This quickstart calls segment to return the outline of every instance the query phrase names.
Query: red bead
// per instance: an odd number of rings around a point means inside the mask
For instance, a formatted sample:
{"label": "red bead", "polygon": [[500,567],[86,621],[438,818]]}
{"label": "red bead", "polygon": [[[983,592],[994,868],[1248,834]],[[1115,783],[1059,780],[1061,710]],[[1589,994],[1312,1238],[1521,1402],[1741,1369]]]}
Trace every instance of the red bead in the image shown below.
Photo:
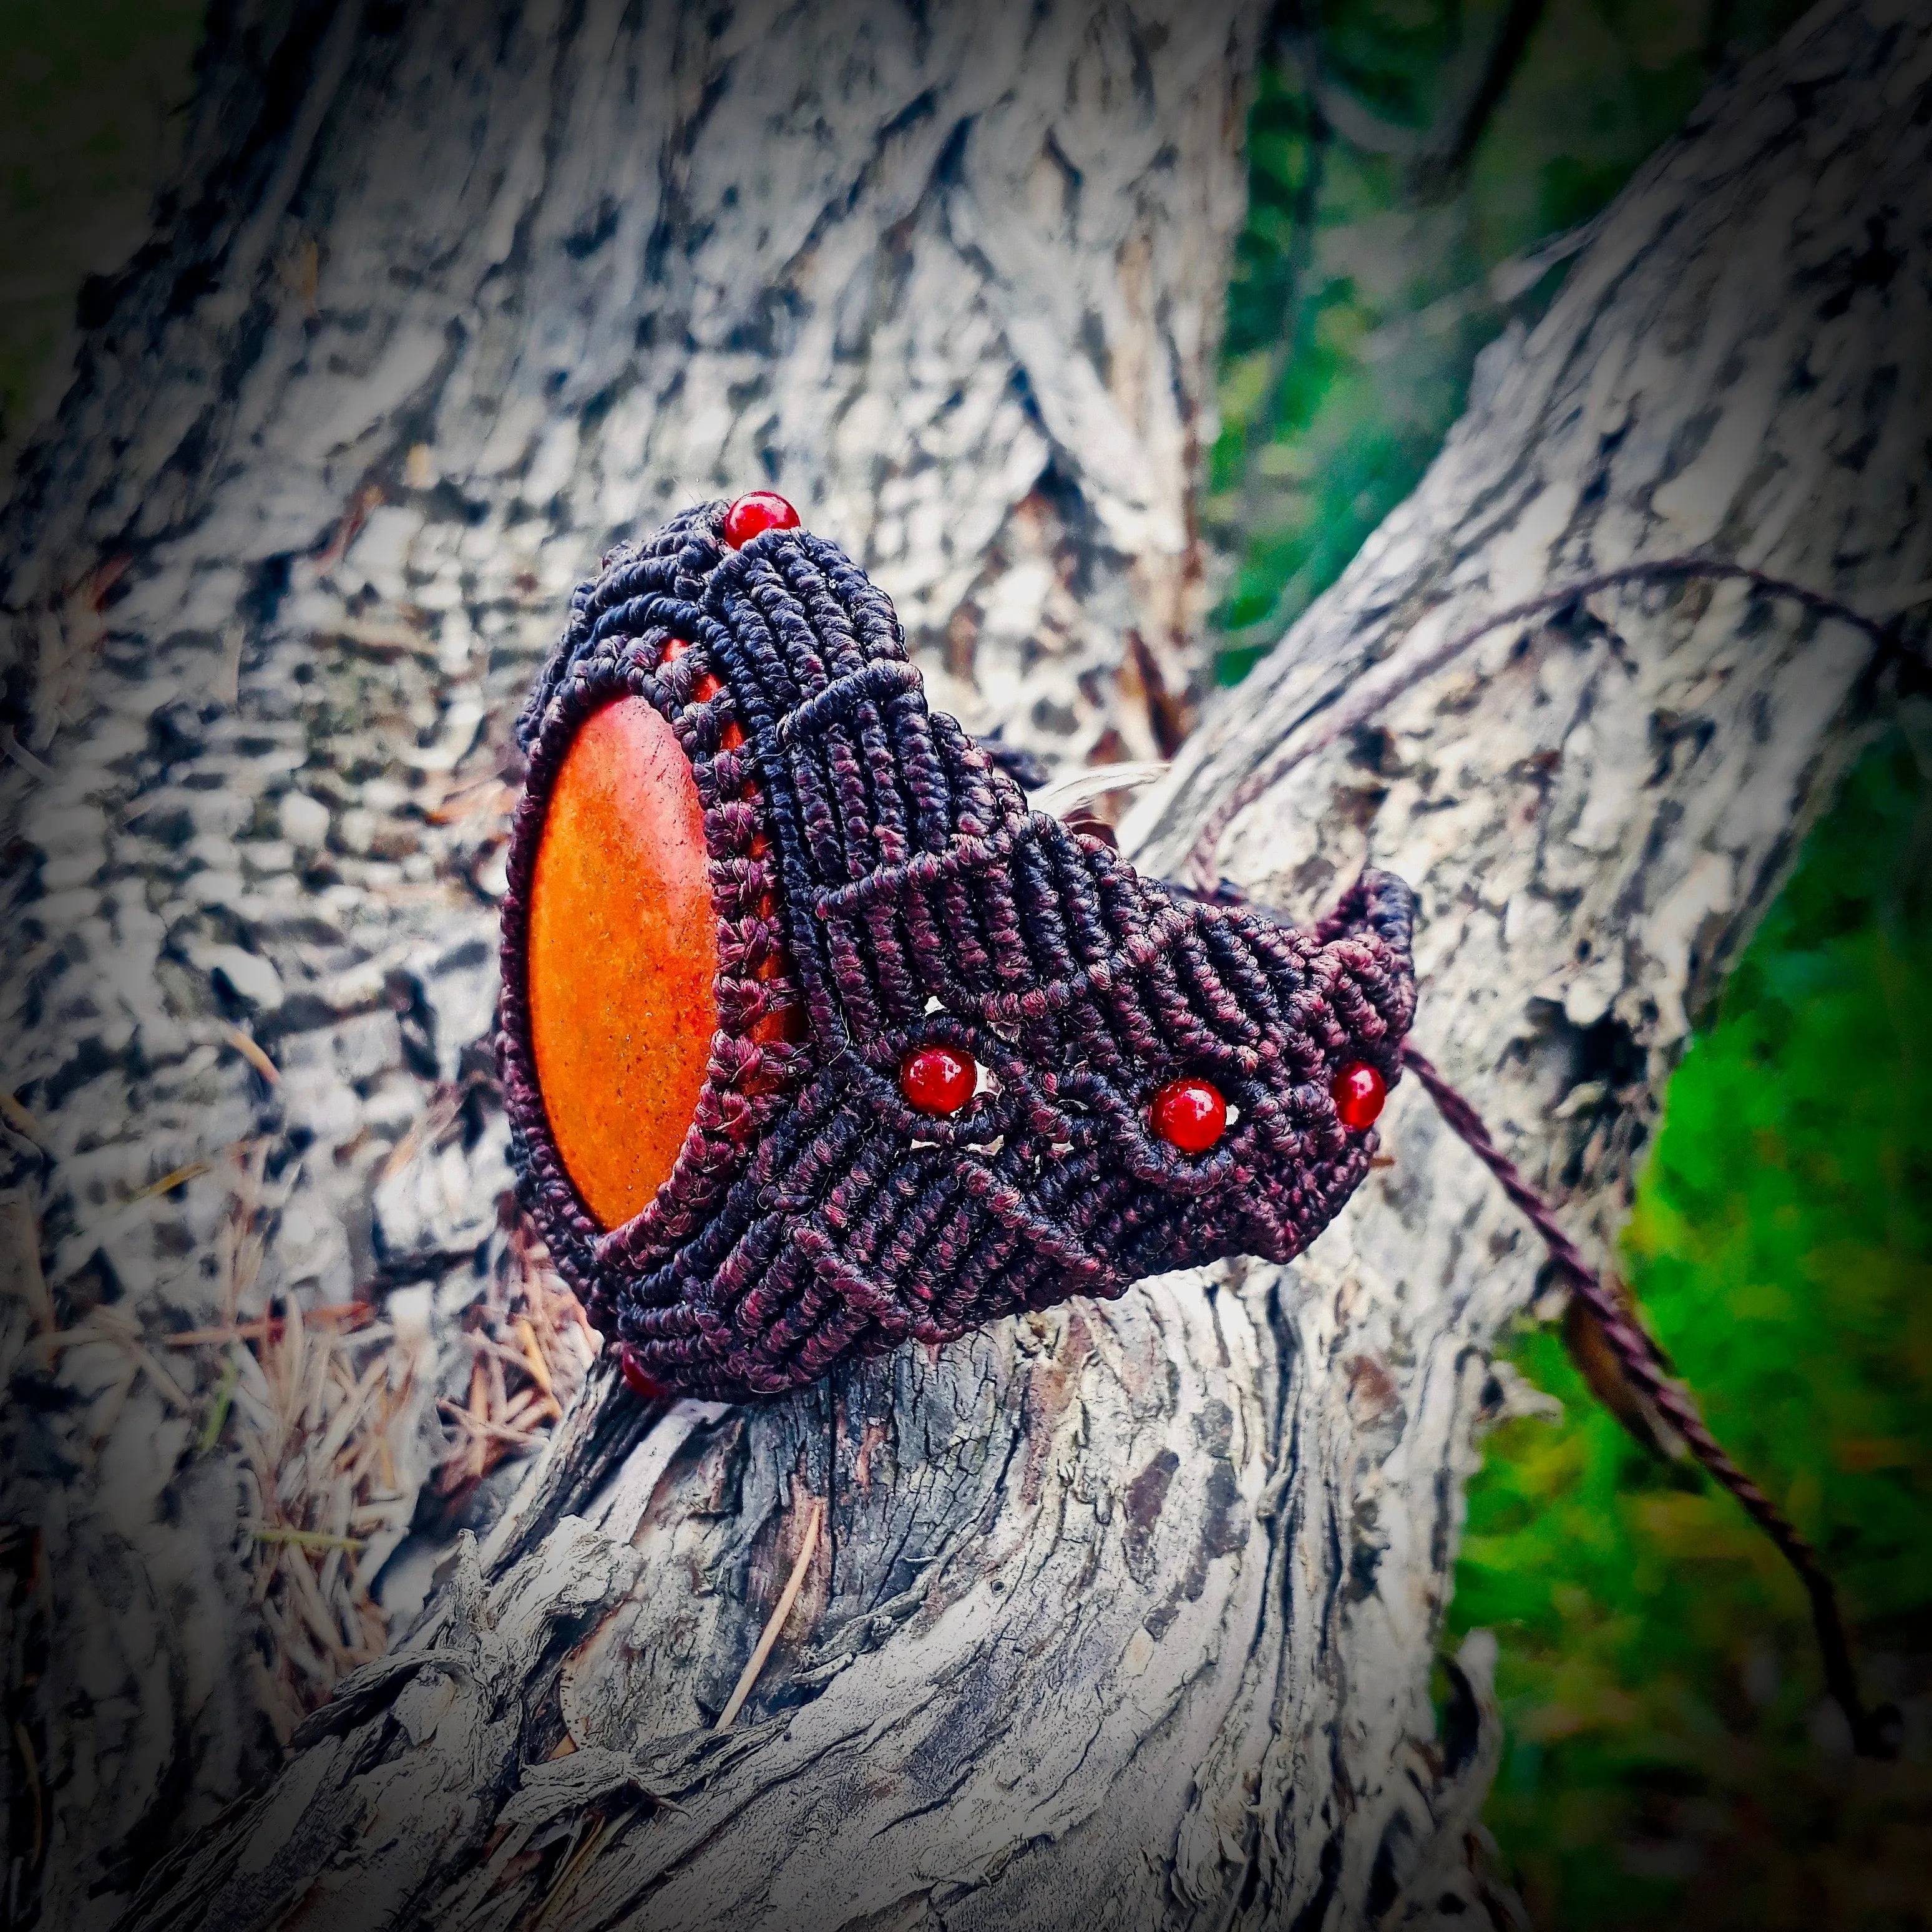
{"label": "red bead", "polygon": [[1387,1085],[1381,1073],[1364,1061],[1347,1064],[1338,1072],[1330,1085],[1330,1094],[1342,1125],[1353,1131],[1361,1131],[1370,1126],[1382,1113],[1387,1096]]}
{"label": "red bead", "polygon": [[797,528],[800,520],[794,506],[781,496],[770,491],[756,491],[733,501],[725,513],[724,530],[725,542],[738,549],[768,530]]}
{"label": "red bead", "polygon": [[621,1344],[619,1353],[620,1371],[626,1384],[639,1398],[647,1400],[662,1399],[670,1393],[646,1372],[640,1364],[636,1350],[630,1344]]}
{"label": "red bead", "polygon": [[898,1075],[899,1088],[908,1103],[924,1113],[948,1116],[959,1111],[970,1100],[976,1084],[977,1066],[971,1056],[945,1046],[929,1045],[913,1048],[902,1060]]}
{"label": "red bead", "polygon": [[1201,1154],[1214,1146],[1226,1131],[1228,1112],[1224,1096],[1210,1083],[1198,1078],[1184,1078],[1169,1082],[1156,1093],[1150,1107],[1150,1123],[1156,1134],[1184,1153]]}

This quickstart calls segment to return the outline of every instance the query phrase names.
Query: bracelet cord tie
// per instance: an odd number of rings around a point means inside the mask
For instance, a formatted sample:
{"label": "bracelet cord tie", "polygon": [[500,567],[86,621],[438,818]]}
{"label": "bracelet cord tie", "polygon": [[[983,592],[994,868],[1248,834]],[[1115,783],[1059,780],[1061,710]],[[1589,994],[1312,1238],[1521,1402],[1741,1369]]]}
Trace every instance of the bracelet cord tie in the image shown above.
{"label": "bracelet cord tie", "polygon": [[[975,742],[952,718],[928,710],[892,604],[833,544],[790,526],[733,544],[725,503],[687,510],[646,541],[619,546],[572,598],[568,623],[518,722],[526,783],[513,822],[503,914],[499,1056],[520,1197],[562,1271],[641,1389],[729,1399],[780,1392],[910,1339],[934,1343],[1077,1294],[1112,1298],[1145,1276],[1243,1253],[1286,1262],[1315,1240],[1370,1172],[1378,1135],[1345,1122],[1331,1089],[1340,1070],[1370,1068],[1386,1090],[1408,1071],[1529,1222],[1625,1376],[1778,1547],[1806,1588],[1828,1685],[1868,1755],[1896,1750],[1898,1713],[1862,1704],[1841,1612],[1816,1551],[1723,1450],[1628,1303],[1593,1270],[1466,1101],[1406,1038],[1415,1010],[1412,893],[1393,874],[1366,869],[1315,927],[1298,928],[1214,876],[1219,841],[1236,813],[1301,761],[1496,628],[1625,582],[1736,577],[1893,644],[1896,633],[1821,593],[1721,561],[1673,558],[1602,574],[1466,630],[1268,762],[1202,826],[1182,886],[1142,877],[1100,838],[1027,806],[1024,758]],[[531,1022],[530,925],[548,805],[579,731],[602,710],[637,698],[669,723],[695,782],[718,934],[716,1031],[694,1113],[670,1171],[641,1209],[604,1224],[570,1170],[547,1099]],[[1205,1151],[1181,1151],[1148,1130],[1155,1096],[1190,1076],[1230,1102],[1227,1130]],[[958,1110],[936,1118],[910,1104],[896,1076],[911,1055],[935,1046],[967,1055],[983,1077]]]}

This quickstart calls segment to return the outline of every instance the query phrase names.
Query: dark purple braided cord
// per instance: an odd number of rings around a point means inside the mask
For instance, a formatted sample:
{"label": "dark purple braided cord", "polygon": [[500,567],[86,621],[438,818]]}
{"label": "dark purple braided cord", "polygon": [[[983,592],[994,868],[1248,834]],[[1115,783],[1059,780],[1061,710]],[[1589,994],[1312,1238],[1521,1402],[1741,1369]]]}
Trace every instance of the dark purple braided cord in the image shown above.
{"label": "dark purple braided cord", "polygon": [[1888,1758],[1896,1751],[1900,1718],[1892,1706],[1869,1712],[1862,1702],[1846,1629],[1834,1588],[1814,1548],[1754,1483],[1738,1468],[1712,1434],[1694,1400],[1669,1373],[1655,1343],[1588,1264],[1556,1220],[1550,1205],[1525,1180],[1516,1166],[1497,1148],[1476,1110],[1412,1043],[1405,1042],[1402,1060],[1432,1099],[1448,1125],[1489,1170],[1542,1238],[1559,1271],[1590,1312],[1625,1374],[1682,1436],[1699,1462],[1740,1504],[1784,1556],[1807,1591],[1828,1687],[1848,1718],[1856,1748],[1863,1755]]}
{"label": "dark purple braided cord", "polygon": [[1818,616],[1838,619],[1864,634],[1881,652],[1894,648],[1899,634],[1896,620],[1876,620],[1828,593],[1741,563],[1720,560],[1680,556],[1631,563],[1566,584],[1480,620],[1381,680],[1364,679],[1313,735],[1299,742],[1285,745],[1248,775],[1204,822],[1185,860],[1187,876],[1203,891],[1212,891],[1218,880],[1218,854],[1222,839],[1235,818],[1300,764],[1372,720],[1392,703],[1496,631],[1564,608],[1588,596],[1630,584],[1707,580],[1743,581],[1763,594],[1792,600]]}
{"label": "dark purple braided cord", "polygon": [[[1365,1060],[1392,1084],[1406,1066],[1537,1229],[1628,1375],[1774,1542],[1806,1586],[1828,1681],[1862,1751],[1888,1748],[1896,1718],[1862,1708],[1832,1588],[1807,1542],[1725,1455],[1640,1326],[1587,1264],[1467,1104],[1404,1040],[1414,1010],[1412,894],[1390,875],[1366,872],[1312,931],[1212,884],[1213,858],[1228,823],[1270,784],[1495,630],[1627,582],[1733,578],[1852,623],[1885,649],[1897,633],[1827,596],[1741,565],[1684,557],[1633,565],[1569,584],[1492,616],[1348,699],[1316,734],[1254,772],[1204,826],[1190,860],[1207,894],[1141,878],[1103,842],[1028,808],[1011,766],[926,706],[891,604],[836,547],[802,531],[772,532],[731,554],[717,503],[686,512],[645,543],[622,548],[572,599],[569,622],[519,722],[530,772],[514,829],[504,919],[503,1078],[522,1196],[596,1322],[661,1386],[701,1395],[777,1392],[908,1339],[943,1341],[1001,1315],[1085,1294],[1116,1295],[1142,1276],[1238,1252],[1286,1261],[1318,1234],[1366,1174],[1377,1136],[1342,1129],[1328,1086],[1338,1066]],[[718,1023],[705,1092],[675,1168],[645,1211],[614,1229],[595,1225],[562,1166],[531,1058],[524,952],[532,868],[548,794],[578,726],[602,704],[644,697],[670,721],[697,778],[719,921]],[[1149,1134],[1149,1097],[1168,1077],[1205,1072],[1239,1110],[1238,1124],[1204,1156],[1184,1156]],[[926,1042],[970,1052],[993,1083],[947,1119],[914,1113],[894,1079],[902,1054]]]}
{"label": "dark purple braided cord", "polygon": [[[1196,903],[1028,804],[1002,763],[926,703],[891,603],[836,546],[803,530],[768,531],[734,552],[721,538],[724,505],[709,505],[616,554],[573,600],[569,623],[523,716],[530,775],[514,827],[504,921],[502,1068],[523,1198],[598,1326],[625,1346],[637,1370],[668,1390],[720,1396],[780,1391],[908,1339],[940,1342],[1004,1315],[1084,1295],[1116,1296],[1144,1276],[1238,1252],[1286,1260],[1319,1233],[1367,1172],[1376,1137],[1342,1126],[1330,1088],[1339,1067],[1362,1060],[1393,1083],[1414,1004],[1408,888],[1387,874],[1364,874],[1317,932],[1298,931],[1265,908]],[[675,1166],[644,1211],[616,1228],[596,1226],[562,1164],[532,1058],[526,946],[534,866],[548,797],[578,728],[601,705],[644,697],[671,723],[696,777],[719,920],[718,1023],[703,1098]],[[1220,1142],[1196,1156],[1154,1132],[1148,1108],[1162,1084],[1182,1075],[1211,1078],[1238,1113]],[[904,1055],[929,1044],[970,1053],[988,1084],[953,1115],[916,1112],[898,1082]],[[776,1014],[796,1024],[782,1042],[757,1030]]]}

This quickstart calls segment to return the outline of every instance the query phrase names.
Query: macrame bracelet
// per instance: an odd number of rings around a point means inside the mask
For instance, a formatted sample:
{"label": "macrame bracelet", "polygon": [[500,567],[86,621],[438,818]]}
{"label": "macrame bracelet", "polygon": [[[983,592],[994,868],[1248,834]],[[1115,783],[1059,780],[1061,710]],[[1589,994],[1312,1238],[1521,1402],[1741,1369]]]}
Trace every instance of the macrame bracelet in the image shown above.
{"label": "macrame bracelet", "polygon": [[[1002,1315],[1124,1290],[1146,1275],[1241,1252],[1286,1261],[1317,1236],[1369,1172],[1379,1098],[1396,1080],[1414,1000],[1407,886],[1371,872],[1313,932],[1141,877],[1104,843],[1029,808],[1018,785],[953,720],[928,710],[890,603],[832,543],[778,522],[747,536],[740,506],[710,504],[615,552],[574,599],[568,626],[519,724],[529,773],[512,830],[503,923],[502,1078],[524,1202],[595,1323],[626,1348],[634,1378],[671,1392],[729,1397],[780,1391],[907,1340],[946,1340]],[[626,895],[662,873],[660,896],[646,905]]]}
{"label": "macrame bracelet", "polygon": [[1145,1276],[1244,1252],[1283,1262],[1316,1238],[1369,1172],[1382,1102],[1406,1065],[1537,1228],[1624,1371],[1792,1562],[1810,1594],[1830,1683],[1864,1751],[1887,1750],[1897,1719],[1862,1707],[1835,1598],[1809,1545],[1724,1455],[1646,1333],[1604,1286],[1461,1097],[1406,1040],[1414,1010],[1410,890],[1392,874],[1367,870],[1313,929],[1299,929],[1211,878],[1221,832],[1262,786],[1498,626],[1628,580],[1733,575],[1888,636],[1834,600],[1726,563],[1672,559],[1611,572],[1485,620],[1273,760],[1204,825],[1189,866],[1199,890],[1142,878],[1101,838],[1028,806],[1011,754],[928,710],[890,602],[835,545],[800,530],[788,504],[765,494],[687,511],[644,543],[620,546],[573,598],[569,621],[518,722],[528,776],[512,828],[503,918],[500,1061],[521,1200],[639,1392],[731,1398],[780,1392],[908,1340],[945,1341],[998,1317],[1084,1295],[1112,1298]]}

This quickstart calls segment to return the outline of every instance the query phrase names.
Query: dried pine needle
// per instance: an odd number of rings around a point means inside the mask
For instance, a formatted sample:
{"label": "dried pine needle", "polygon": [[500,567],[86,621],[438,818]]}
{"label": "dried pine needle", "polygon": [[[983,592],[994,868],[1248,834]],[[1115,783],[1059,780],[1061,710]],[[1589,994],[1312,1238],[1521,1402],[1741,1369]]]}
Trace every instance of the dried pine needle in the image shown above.
{"label": "dried pine needle", "polygon": [[16,1133],[44,1149],[46,1144],[46,1132],[36,1117],[9,1090],[0,1088],[0,1118]]}
{"label": "dried pine needle", "polygon": [[801,1547],[785,1586],[754,1651],[713,1729],[719,1733],[728,1729],[736,1718],[757,1681],[801,1590],[818,1540],[824,1511],[824,1500],[815,1498]]}
{"label": "dried pine needle", "polygon": [[249,1533],[259,1542],[283,1544],[306,1550],[356,1551],[366,1546],[367,1538],[259,1523],[248,1526]]}
{"label": "dried pine needle", "polygon": [[272,1086],[278,1084],[280,1078],[280,1071],[269,1056],[250,1034],[238,1025],[225,1024],[220,1028],[224,1038]]}
{"label": "dried pine needle", "polygon": [[[86,1330],[46,1334],[36,1346],[50,1354],[92,1342],[121,1347],[130,1357],[130,1376],[146,1373],[170,1400],[200,1410],[199,1446],[205,1452],[225,1439],[232,1446],[253,1496],[244,1533],[252,1553],[253,1591],[272,1638],[271,1697],[280,1730],[325,1700],[341,1675],[381,1654],[387,1633],[362,1571],[374,1540],[386,1550],[416,1513],[416,1488],[399,1484],[399,1471],[412,1468],[426,1402],[451,1426],[426,1479],[446,1496],[464,1490],[504,1459],[533,1449],[582,1385],[601,1345],[580,1306],[550,1268],[547,1250],[520,1225],[511,1229],[482,1299],[466,1316],[470,1354],[464,1402],[440,1399],[426,1384],[436,1360],[361,1301],[305,1309],[292,1299],[261,1315],[244,1315],[262,1276],[267,1229],[281,1196],[267,1175],[266,1141],[230,1148],[208,1165],[233,1164],[232,1198],[216,1242],[225,1321],[203,1328],[152,1338],[159,1352],[214,1348],[224,1357],[212,1390],[194,1402],[162,1366],[137,1327],[122,1334],[107,1311],[97,1311]],[[438,1094],[415,1139],[418,1149],[440,1138],[455,1120],[462,1096],[454,1089]],[[194,1176],[184,1168],[152,1185],[156,1193]]]}
{"label": "dried pine needle", "polygon": [[137,1191],[130,1198],[136,1202],[167,1193],[173,1189],[211,1172],[211,1163],[205,1160],[195,1160],[172,1170]]}

